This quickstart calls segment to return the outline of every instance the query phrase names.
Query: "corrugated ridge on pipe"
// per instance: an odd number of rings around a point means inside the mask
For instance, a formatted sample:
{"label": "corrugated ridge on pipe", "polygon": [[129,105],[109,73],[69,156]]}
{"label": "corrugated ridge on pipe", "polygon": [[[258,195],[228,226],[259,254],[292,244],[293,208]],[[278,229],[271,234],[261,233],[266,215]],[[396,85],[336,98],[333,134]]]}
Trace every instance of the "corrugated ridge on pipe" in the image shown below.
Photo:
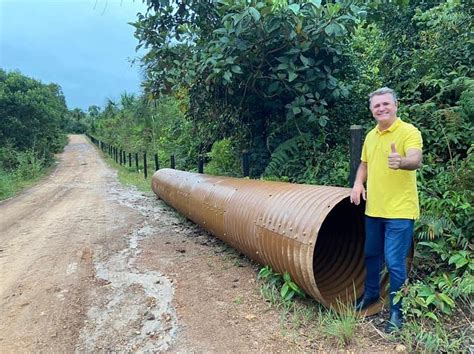
{"label": "corrugated ridge on pipe", "polygon": [[[362,293],[365,276],[363,249],[364,243],[364,218],[363,205],[355,206],[349,202],[350,189],[338,187],[306,185],[233,178],[192,173],[169,169],[161,169],[154,174],[152,180],[152,188],[156,195],[190,219],[257,262],[264,265],[270,265],[273,270],[282,273],[287,271],[295,282],[308,294],[325,305],[337,308],[339,303],[352,303],[356,295]],[[373,305],[366,313],[370,315],[381,310],[382,303]]]}

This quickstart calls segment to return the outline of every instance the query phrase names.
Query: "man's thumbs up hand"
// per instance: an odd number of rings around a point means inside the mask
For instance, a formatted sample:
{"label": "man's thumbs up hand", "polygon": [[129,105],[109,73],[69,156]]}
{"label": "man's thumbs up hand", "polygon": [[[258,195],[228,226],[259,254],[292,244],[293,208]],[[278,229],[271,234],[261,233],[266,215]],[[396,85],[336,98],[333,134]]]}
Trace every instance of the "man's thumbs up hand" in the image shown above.
{"label": "man's thumbs up hand", "polygon": [[391,152],[393,153],[397,153],[395,145],[395,143],[391,143]]}
{"label": "man's thumbs up hand", "polygon": [[396,148],[395,143],[391,143],[391,152],[388,157],[388,167],[396,170],[400,168],[402,162],[402,158],[400,154],[397,152]]}

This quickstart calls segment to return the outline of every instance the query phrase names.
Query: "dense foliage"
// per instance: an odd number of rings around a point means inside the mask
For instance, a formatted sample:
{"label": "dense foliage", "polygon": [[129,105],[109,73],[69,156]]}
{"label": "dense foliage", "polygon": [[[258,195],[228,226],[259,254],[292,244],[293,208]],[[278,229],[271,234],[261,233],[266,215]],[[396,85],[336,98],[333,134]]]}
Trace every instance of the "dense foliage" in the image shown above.
{"label": "dense foliage", "polygon": [[[330,120],[329,109],[348,94],[348,85],[337,78],[347,74],[341,72],[347,63],[342,48],[348,44],[349,36],[355,29],[362,11],[356,5],[330,4],[321,7],[318,0],[287,5],[283,2],[242,1],[188,2],[177,9],[165,1],[152,3],[153,10],[138,18],[136,36],[150,49],[144,60],[146,77],[145,86],[151,95],[156,96],[184,88],[189,91],[189,108],[187,116],[201,137],[200,152],[206,152],[216,140],[232,136],[238,150],[252,149],[252,175],[259,176],[272,161],[267,174],[274,174],[276,170],[285,171],[299,165],[300,175],[290,178],[302,182],[316,171],[310,168],[323,158],[316,152],[336,146],[339,136],[327,137],[326,124],[349,124],[348,117],[334,117]],[[282,160],[289,152],[296,161],[291,165]]]}
{"label": "dense foliage", "polygon": [[[47,160],[51,159],[53,153],[60,151],[64,143],[64,137],[62,126],[67,110],[60,87],[55,84],[46,85],[38,81],[24,76],[17,72],[7,73],[0,69],[0,117],[0,147],[10,147],[18,151],[33,151],[35,155]],[[8,165],[4,167],[13,167]]]}
{"label": "dense foliage", "polygon": [[66,141],[64,130],[68,113],[64,97],[59,86],[55,84],[44,84],[36,80],[27,77],[18,72],[6,72],[0,69],[0,199],[13,193],[15,180],[26,180],[38,176],[42,169],[53,161],[53,154],[59,152],[63,147]]}
{"label": "dense foliage", "polygon": [[[348,133],[350,124],[361,124],[367,130],[375,125],[367,108],[367,93],[382,86],[393,87],[400,95],[400,117],[421,129],[424,142],[424,166],[419,172],[419,187],[422,215],[416,226],[417,245],[413,281],[405,291],[404,309],[416,332],[425,327],[438,329],[444,315],[471,308],[474,291],[473,227],[473,145],[474,81],[472,77],[472,7],[459,1],[419,1],[368,2],[364,1],[226,0],[192,1],[148,0],[148,12],[139,15],[136,24],[136,37],[147,52],[142,61],[145,76],[143,97],[123,97],[118,104],[111,102],[101,111],[95,111],[90,130],[108,142],[133,151],[159,151],[161,160],[166,163],[169,154],[177,154],[179,169],[195,169],[199,155],[207,158],[207,173],[240,175],[239,161],[241,150],[248,149],[251,153],[252,176],[299,182],[348,186]],[[434,350],[453,350],[458,349],[431,332],[429,336],[414,336],[411,340],[423,342],[426,348]],[[443,332],[447,339],[457,334]]]}
{"label": "dense foliage", "polygon": [[178,167],[190,169],[190,165],[186,162],[190,160],[197,161],[197,155],[195,145],[199,142],[193,134],[192,124],[186,119],[183,112],[185,103],[175,97],[164,96],[152,101],[132,95],[123,94],[119,102],[109,101],[103,110],[89,107],[90,133],[96,136],[118,148],[131,153],[158,153],[160,164],[169,166],[170,155],[176,155]]}

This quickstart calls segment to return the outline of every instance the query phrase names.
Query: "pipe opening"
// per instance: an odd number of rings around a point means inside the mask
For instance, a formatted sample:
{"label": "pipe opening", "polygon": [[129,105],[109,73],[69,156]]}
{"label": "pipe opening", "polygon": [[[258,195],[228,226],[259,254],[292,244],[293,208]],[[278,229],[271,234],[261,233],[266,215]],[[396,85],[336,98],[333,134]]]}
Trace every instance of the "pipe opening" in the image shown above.
{"label": "pipe opening", "polygon": [[365,276],[364,257],[364,244],[365,240],[364,221],[364,205],[356,206],[350,203],[349,196],[340,202],[333,208],[325,219],[319,231],[314,251],[313,264],[313,271],[316,284],[324,301],[328,304],[334,304],[338,301],[345,303],[352,300],[357,294],[362,294]]}

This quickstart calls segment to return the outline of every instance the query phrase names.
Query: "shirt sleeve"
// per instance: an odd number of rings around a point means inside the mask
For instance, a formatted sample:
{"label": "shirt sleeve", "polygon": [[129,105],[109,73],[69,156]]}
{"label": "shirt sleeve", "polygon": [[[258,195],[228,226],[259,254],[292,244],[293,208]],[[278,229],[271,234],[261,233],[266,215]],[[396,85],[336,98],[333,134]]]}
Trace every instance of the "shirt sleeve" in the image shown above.
{"label": "shirt sleeve", "polygon": [[409,149],[417,149],[422,150],[423,143],[422,141],[422,137],[420,132],[417,128],[413,127],[413,128],[409,133],[406,140],[405,141],[404,148],[406,152]]}
{"label": "shirt sleeve", "polygon": [[364,140],[361,156],[361,161],[363,162],[367,162],[367,150],[366,146],[367,136],[365,140]]}

